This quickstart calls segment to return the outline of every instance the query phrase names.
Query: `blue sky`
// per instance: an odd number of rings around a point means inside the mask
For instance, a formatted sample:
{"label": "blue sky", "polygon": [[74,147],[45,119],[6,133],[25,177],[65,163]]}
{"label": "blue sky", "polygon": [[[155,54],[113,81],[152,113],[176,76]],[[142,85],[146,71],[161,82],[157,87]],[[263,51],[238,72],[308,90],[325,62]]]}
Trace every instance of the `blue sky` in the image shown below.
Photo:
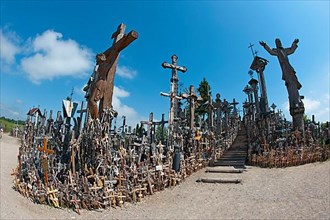
{"label": "blue sky", "polygon": [[161,91],[169,92],[171,71],[160,66],[163,61],[171,62],[171,57],[174,53],[179,57],[178,63],[189,68],[186,73],[179,73],[179,82],[183,83],[182,89],[194,85],[196,89],[204,76],[211,85],[213,99],[216,93],[220,93],[222,99],[232,100],[234,98],[241,104],[247,97],[242,91],[250,79],[248,72],[253,59],[248,43],[254,44],[259,56],[269,60],[265,73],[269,104],[274,103],[285,112],[286,117],[292,120],[287,110],[288,97],[277,58],[269,55],[257,42],[263,40],[271,47],[275,47],[274,38],[280,38],[285,48],[290,46],[295,38],[299,38],[298,50],[288,58],[295,69],[299,80],[303,86],[299,93],[305,97],[306,114],[310,117],[314,113],[317,121],[325,121],[329,119],[329,1],[27,1],[1,1],[0,27],[1,33],[1,116],[25,120],[27,111],[33,106],[55,111],[61,110],[61,101],[69,95],[74,87],[73,100],[80,102],[84,100],[82,90],[94,68],[96,54],[104,51],[113,44],[110,37],[120,23],[126,24],[126,31],[135,30],[139,33],[139,38],[126,48],[120,55],[115,82],[114,106],[119,113],[127,116],[127,122],[134,126],[136,122],[147,119],[150,112],[154,112],[154,117],[160,120],[162,112],[167,115],[169,108],[169,100],[159,95]]}

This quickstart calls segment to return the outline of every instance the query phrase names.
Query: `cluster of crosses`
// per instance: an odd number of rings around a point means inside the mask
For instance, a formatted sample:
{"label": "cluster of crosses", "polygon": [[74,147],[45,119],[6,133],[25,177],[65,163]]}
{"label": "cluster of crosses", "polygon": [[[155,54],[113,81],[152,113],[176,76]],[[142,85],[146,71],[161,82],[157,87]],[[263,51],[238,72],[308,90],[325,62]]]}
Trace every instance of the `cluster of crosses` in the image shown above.
{"label": "cluster of crosses", "polygon": [[[210,160],[217,160],[231,144],[237,135],[240,120],[237,107],[238,103],[234,99],[232,103],[220,99],[220,94],[213,100],[210,94],[208,100],[203,102],[194,91],[194,86],[190,86],[189,92],[185,94],[178,94],[178,71],[184,72],[188,69],[177,64],[178,57],[173,55],[171,64],[164,62],[161,67],[172,69],[170,94],[160,93],[170,99],[170,108],[168,121],[162,114],[162,121],[155,121],[151,112],[148,121],[141,121],[140,125],[133,129],[125,123],[127,117],[123,116],[122,125],[116,128],[117,112],[112,106],[112,99],[114,84],[114,77],[120,52],[131,43],[138,38],[138,34],[135,30],[125,34],[125,25],[121,24],[112,36],[114,41],[111,47],[96,57],[96,65],[86,87],[87,109],[82,101],[78,117],[74,117],[78,104],[72,101],[72,95],[63,101],[63,114],[59,110],[55,119],[51,110],[48,116],[46,110],[42,114],[39,108],[30,109],[22,137],[22,143],[19,151],[17,168],[13,172],[15,187],[22,194],[38,203],[45,203],[58,207],[70,207],[79,213],[80,208],[93,209],[122,206],[124,202],[136,202],[146,195],[174,186],[182,181],[194,172],[206,166]],[[195,117],[195,106],[203,107],[207,113],[207,118]],[[189,111],[181,110],[183,100],[187,101]],[[155,136],[156,125],[162,130],[160,137]],[[167,131],[167,135],[162,135]]]}
{"label": "cluster of crosses", "polygon": [[[275,108],[277,107],[274,103],[269,107],[264,73],[265,68],[269,61],[256,55],[252,48],[252,44],[248,47],[252,49],[253,60],[249,73],[251,78],[247,86],[244,87],[243,92],[247,95],[247,99],[243,104],[243,121],[247,129],[249,145],[249,154],[248,159],[250,164],[265,167],[283,167],[308,163],[316,161],[321,161],[326,160],[329,156],[329,122],[322,127],[320,122],[316,123],[314,115],[311,120],[303,121],[304,112],[304,105],[302,101],[303,97],[299,95],[299,90],[301,86],[289,61],[287,56],[293,53],[297,47],[298,39],[295,40],[290,48],[283,48],[279,39],[276,39],[276,48],[272,49],[264,42],[259,43],[272,55],[278,56],[283,74],[282,78],[285,82],[289,96],[290,113],[292,117],[292,122],[286,120],[282,111]],[[259,81],[252,77],[254,71],[257,73]]]}

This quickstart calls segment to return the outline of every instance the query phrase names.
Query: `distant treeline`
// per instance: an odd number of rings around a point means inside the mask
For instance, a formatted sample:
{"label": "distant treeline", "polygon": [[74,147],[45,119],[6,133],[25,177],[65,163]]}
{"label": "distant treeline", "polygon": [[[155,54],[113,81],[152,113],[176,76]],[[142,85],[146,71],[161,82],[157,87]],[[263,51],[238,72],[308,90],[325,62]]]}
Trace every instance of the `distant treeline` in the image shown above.
{"label": "distant treeline", "polygon": [[26,121],[18,120],[18,121],[13,119],[9,119],[2,116],[1,118],[0,116],[0,128],[3,128],[4,132],[9,132],[14,128],[15,128],[18,123],[19,128],[20,127],[24,126],[25,122]]}

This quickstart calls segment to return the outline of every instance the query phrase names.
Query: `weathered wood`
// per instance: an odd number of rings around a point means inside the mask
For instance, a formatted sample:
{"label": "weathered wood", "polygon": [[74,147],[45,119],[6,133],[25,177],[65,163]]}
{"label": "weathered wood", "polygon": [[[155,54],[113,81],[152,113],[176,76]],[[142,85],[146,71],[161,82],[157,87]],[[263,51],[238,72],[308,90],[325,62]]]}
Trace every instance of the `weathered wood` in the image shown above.
{"label": "weathered wood", "polygon": [[[95,82],[91,82],[91,90],[90,95],[88,99],[88,107],[90,111],[92,119],[95,119],[99,117],[99,112],[101,112],[105,109],[112,109],[112,100],[114,85],[114,80],[115,74],[120,52],[132,42],[138,38],[138,34],[136,31],[132,31],[127,34],[124,34],[126,26],[124,24],[120,24],[115,32],[112,36],[113,41],[113,45],[103,53],[97,55],[97,66],[96,70],[97,78]],[[98,111],[97,102],[100,100],[99,109]]]}
{"label": "weathered wood", "polygon": [[241,169],[233,169],[217,168],[207,168],[205,172],[216,173],[241,173],[244,171]]}
{"label": "weathered wood", "polygon": [[216,178],[218,179],[214,178],[200,178],[196,180],[196,182],[211,183],[233,183],[238,184],[236,183],[241,183],[242,180],[240,179],[226,179]]}

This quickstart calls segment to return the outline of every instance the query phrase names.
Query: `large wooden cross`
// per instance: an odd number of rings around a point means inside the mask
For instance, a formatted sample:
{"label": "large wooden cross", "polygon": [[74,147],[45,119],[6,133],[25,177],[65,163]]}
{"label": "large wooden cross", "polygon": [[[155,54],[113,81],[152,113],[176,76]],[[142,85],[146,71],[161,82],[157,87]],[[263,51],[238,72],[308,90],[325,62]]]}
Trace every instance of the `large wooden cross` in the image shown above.
{"label": "large wooden cross", "polygon": [[[113,34],[111,38],[114,39],[113,45],[104,52],[97,55],[97,66],[98,64],[96,80],[91,86],[91,94],[88,100],[88,105],[92,118],[95,119],[99,117],[99,113],[102,113],[104,109],[112,109],[112,100],[114,85],[114,78],[116,70],[118,60],[120,52],[125,48],[132,42],[138,38],[138,33],[134,30],[128,33],[129,34],[124,34],[126,27],[124,24],[120,24],[117,29]],[[100,101],[99,110],[97,108],[97,102]]]}
{"label": "large wooden cross", "polygon": [[171,58],[172,60],[172,64],[166,63],[168,62],[163,62],[162,65],[163,68],[167,68],[172,69],[171,85],[170,96],[170,109],[169,124],[172,125],[173,123],[174,118],[177,118],[178,114],[178,100],[175,98],[178,94],[178,81],[179,81],[177,72],[178,70],[184,73],[185,72],[187,71],[187,68],[183,66],[178,66],[177,63],[178,57],[175,55],[174,54]]}

